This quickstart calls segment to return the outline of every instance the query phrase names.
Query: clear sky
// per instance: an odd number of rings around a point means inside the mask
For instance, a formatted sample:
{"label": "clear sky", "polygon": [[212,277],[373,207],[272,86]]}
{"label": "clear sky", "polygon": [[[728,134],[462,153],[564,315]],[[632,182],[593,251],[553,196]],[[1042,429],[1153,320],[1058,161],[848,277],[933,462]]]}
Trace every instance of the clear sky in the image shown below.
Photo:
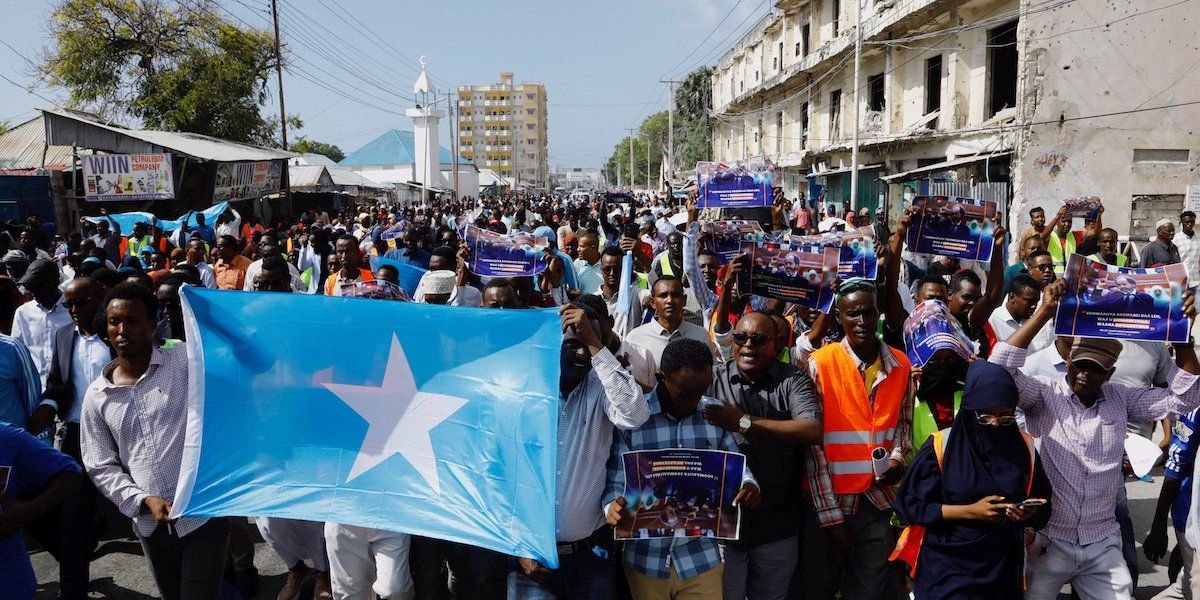
{"label": "clear sky", "polygon": [[[613,0],[598,2],[570,0],[468,0],[415,2],[410,0],[280,0],[282,39],[287,47],[289,67],[284,76],[286,108],[305,122],[302,130],[288,135],[293,140],[299,135],[339,145],[347,154],[389,128],[411,129],[411,121],[402,114],[412,103],[398,96],[410,97],[419,55],[427,56],[428,70],[442,90],[461,84],[493,84],[501,71],[512,71],[516,80],[545,83],[549,102],[550,167],[599,167],[625,132],[653,111],[667,108],[667,88],[656,82],[668,75],[678,79],[701,64],[712,64],[770,5],[768,0]],[[51,42],[47,36],[48,2],[9,2],[3,39],[12,49],[0,44],[0,74],[27,87],[33,81],[22,57],[32,58]],[[34,109],[51,104],[0,78],[0,119],[18,123],[36,115]],[[269,28],[268,0],[218,0],[223,7],[252,25]],[[39,87],[34,91],[51,100],[62,101],[63,93]],[[278,114],[274,93],[266,113]],[[449,145],[443,128],[442,145]],[[304,79],[322,81],[326,88]],[[173,6],[180,0],[161,0]]]}

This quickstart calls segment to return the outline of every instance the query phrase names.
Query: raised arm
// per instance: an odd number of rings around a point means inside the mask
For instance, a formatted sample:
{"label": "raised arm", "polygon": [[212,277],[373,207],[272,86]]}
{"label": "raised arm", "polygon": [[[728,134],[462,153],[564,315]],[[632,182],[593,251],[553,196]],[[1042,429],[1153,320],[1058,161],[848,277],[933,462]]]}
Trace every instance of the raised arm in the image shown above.
{"label": "raised arm", "polygon": [[713,333],[718,335],[727,333],[731,328],[729,321],[729,316],[732,304],[732,298],[735,282],[743,267],[744,254],[739,254],[730,260],[726,267],[726,272],[721,282],[722,290],[713,317]]}
{"label": "raised arm", "polygon": [[887,255],[885,262],[885,279],[882,292],[883,300],[882,305],[885,321],[889,327],[893,328],[904,322],[908,316],[898,291],[901,264],[903,260],[902,256],[907,230],[911,225],[913,210],[907,207],[898,221],[896,229],[889,240]]}
{"label": "raised arm", "polygon": [[997,219],[994,237],[991,261],[986,277],[985,292],[973,307],[968,316],[969,321],[973,331],[981,331],[991,315],[998,305],[1003,297],[1004,289],[1004,273],[1005,269],[1004,252],[1006,232]]}
{"label": "raised arm", "polygon": [[1065,205],[1060,208],[1051,222],[1047,224],[1039,234],[1044,243],[1048,242],[1050,237],[1066,214],[1067,210]]}

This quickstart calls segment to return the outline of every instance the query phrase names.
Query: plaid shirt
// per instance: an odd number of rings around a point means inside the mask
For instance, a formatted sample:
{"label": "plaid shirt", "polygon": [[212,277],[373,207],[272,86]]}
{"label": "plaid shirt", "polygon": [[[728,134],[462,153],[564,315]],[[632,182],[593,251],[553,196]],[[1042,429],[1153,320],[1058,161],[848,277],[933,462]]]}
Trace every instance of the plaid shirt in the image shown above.
{"label": "plaid shirt", "polygon": [[[843,523],[847,517],[857,513],[860,500],[863,496],[880,510],[891,510],[895,499],[895,488],[872,484],[863,494],[834,494],[827,461],[822,445],[813,445],[806,448],[805,459],[808,488],[820,525],[824,527]],[[905,391],[896,426],[892,457],[904,462],[912,450],[913,391],[910,382]],[[901,367],[887,345],[881,342],[881,366],[868,393],[869,400],[874,404],[876,389],[894,369]],[[822,403],[820,377],[815,361],[807,360],[809,371],[814,383],[815,390]],[[843,339],[841,343],[860,371],[864,372],[870,365],[863,363]],[[803,358],[808,359],[810,354],[804,351]]]}
{"label": "plaid shirt", "polygon": [[[738,447],[732,433],[707,423],[701,413],[706,404],[721,404],[717,400],[706,396],[699,402],[695,413],[682,420],[677,419],[661,409],[656,389],[646,395],[651,417],[640,427],[633,430],[618,430],[615,434],[608,464],[608,485],[601,511],[625,491],[625,479],[622,454],[631,451],[683,448],[704,449],[738,452]],[[629,541],[625,543],[623,555],[626,566],[650,577],[668,578],[673,567],[679,579],[688,579],[712,569],[722,562],[722,555],[717,541],[710,538],[696,537]],[[758,485],[747,464],[743,482]]]}

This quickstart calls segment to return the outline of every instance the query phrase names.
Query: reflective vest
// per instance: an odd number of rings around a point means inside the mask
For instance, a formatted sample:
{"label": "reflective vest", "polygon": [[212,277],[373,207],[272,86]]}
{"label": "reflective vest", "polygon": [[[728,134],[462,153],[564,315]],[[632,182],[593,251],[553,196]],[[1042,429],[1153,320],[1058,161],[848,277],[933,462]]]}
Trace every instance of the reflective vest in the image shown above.
{"label": "reflective vest", "polygon": [[676,276],[671,266],[669,258],[667,253],[663,253],[658,260],[661,274],[667,276]]}
{"label": "reflective vest", "polygon": [[895,444],[895,430],[910,375],[910,363],[904,353],[883,344],[883,348],[891,352],[899,366],[893,369],[877,387],[872,404],[863,383],[863,377],[854,360],[840,343],[826,345],[812,354],[811,358],[816,364],[822,394],[824,422],[824,447],[834,494],[840,495],[861,493],[869,489],[874,480],[871,453],[880,446],[890,453]]}
{"label": "reflective vest", "polygon": [[[1118,253],[1116,255],[1117,259],[1116,266],[1121,267],[1125,267],[1128,261],[1128,256]],[[1088,256],[1089,259],[1099,262],[1109,264],[1104,261],[1099,253]]]}
{"label": "reflective vest", "polygon": [[1065,239],[1065,248],[1064,245],[1064,240],[1059,237],[1056,232],[1052,232],[1047,243],[1047,250],[1054,260],[1056,275],[1062,275],[1065,269],[1065,262],[1067,257],[1071,254],[1075,253],[1076,245],[1076,237],[1074,232],[1069,232]]}
{"label": "reflective vest", "polygon": [[[928,403],[918,398],[914,398],[914,410],[912,426],[913,430],[913,448],[919,448],[931,434],[936,433],[939,429]],[[955,391],[954,397],[953,414],[957,415],[960,409],[963,391]]]}
{"label": "reflective vest", "polygon": [[[910,566],[910,576],[916,577],[916,569],[920,551],[926,531],[926,527],[921,525],[911,525],[905,527],[889,560],[902,560]],[[940,472],[944,472],[944,459],[945,451],[952,428],[948,428],[932,434],[933,438],[932,444],[937,464]],[[1029,475],[1025,490],[1026,498],[1031,491],[1036,463],[1036,451],[1032,442],[1032,438],[1028,433],[1021,431],[1022,438],[1025,443],[1029,456]]]}
{"label": "reflective vest", "polygon": [[140,258],[140,254],[143,248],[148,247],[152,248],[153,240],[152,236],[147,235],[139,239],[132,236],[126,238],[126,255]]}

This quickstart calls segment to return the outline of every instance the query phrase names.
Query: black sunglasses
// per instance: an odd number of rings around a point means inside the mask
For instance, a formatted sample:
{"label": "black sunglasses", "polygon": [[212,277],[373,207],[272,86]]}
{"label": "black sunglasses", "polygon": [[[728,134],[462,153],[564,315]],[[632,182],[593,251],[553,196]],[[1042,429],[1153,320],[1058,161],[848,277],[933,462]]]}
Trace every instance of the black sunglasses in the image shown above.
{"label": "black sunglasses", "polygon": [[746,346],[749,341],[752,347],[764,346],[772,338],[764,334],[749,334],[738,332],[732,335],[733,341],[739,346]]}

